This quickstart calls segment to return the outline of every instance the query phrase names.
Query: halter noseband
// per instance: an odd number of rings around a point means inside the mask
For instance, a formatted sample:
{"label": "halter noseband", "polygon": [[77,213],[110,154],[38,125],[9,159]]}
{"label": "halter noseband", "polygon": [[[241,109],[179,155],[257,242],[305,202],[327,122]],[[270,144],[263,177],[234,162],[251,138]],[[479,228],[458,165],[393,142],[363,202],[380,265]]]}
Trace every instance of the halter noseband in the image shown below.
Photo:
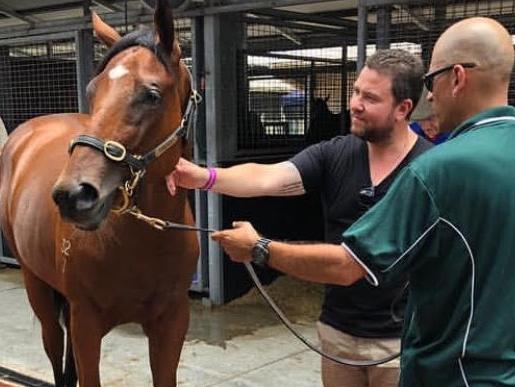
{"label": "halter noseband", "polygon": [[121,207],[113,211],[119,213],[123,213],[128,209],[133,192],[141,178],[144,175],[149,164],[158,158],[168,150],[180,138],[188,138],[195,121],[193,118],[198,105],[203,99],[196,90],[192,90],[187,106],[180,124],[165,140],[144,155],[135,155],[127,151],[126,147],[122,144],[113,140],[103,140],[90,135],[80,135],[71,141],[68,151],[70,156],[77,145],[86,146],[90,147],[104,154],[105,157],[114,162],[126,164],[129,168],[131,176],[120,188],[124,197],[124,202]]}

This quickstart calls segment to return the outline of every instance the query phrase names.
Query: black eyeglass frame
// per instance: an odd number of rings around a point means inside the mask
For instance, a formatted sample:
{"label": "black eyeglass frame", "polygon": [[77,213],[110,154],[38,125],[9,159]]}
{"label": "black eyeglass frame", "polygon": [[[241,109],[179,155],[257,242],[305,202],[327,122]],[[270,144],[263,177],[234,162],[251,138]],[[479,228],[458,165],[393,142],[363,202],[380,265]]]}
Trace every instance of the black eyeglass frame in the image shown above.
{"label": "black eyeglass frame", "polygon": [[435,70],[424,75],[423,77],[423,81],[426,88],[429,92],[433,92],[434,79],[436,76],[442,73],[450,70],[454,68],[454,66],[459,65],[463,67],[464,68],[473,68],[477,66],[475,63],[454,63]]}
{"label": "black eyeglass frame", "polygon": [[359,192],[359,195],[363,197],[372,198],[375,196],[375,187],[373,186],[363,187]]}
{"label": "black eyeglass frame", "polygon": [[359,204],[366,210],[368,210],[374,203],[374,199],[376,194],[376,190],[374,186],[368,186],[359,190],[358,195],[359,193]]}

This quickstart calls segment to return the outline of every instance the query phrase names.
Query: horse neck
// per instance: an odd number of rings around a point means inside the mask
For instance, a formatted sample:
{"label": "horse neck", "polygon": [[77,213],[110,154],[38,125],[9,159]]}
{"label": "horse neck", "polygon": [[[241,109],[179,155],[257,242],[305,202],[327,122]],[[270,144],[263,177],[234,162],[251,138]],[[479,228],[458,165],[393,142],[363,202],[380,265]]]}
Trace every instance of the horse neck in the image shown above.
{"label": "horse neck", "polygon": [[174,196],[170,196],[167,189],[165,181],[165,176],[169,174],[173,169],[179,158],[182,154],[183,148],[182,140],[181,139],[175,144],[158,158],[149,165],[143,179],[140,183],[136,196],[136,203],[142,210],[154,214],[166,214],[164,216],[169,216],[173,208],[184,207],[185,195],[181,193]]}

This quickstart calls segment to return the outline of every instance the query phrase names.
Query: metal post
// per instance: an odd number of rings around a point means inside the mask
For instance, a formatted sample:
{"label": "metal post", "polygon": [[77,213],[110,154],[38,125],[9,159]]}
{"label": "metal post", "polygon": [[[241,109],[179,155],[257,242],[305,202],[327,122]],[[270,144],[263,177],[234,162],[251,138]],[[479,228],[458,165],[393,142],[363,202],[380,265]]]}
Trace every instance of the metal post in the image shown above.
{"label": "metal post", "polygon": [[[76,61],[77,75],[77,87],[79,107],[79,111],[84,113],[88,111],[88,102],[86,96],[86,87],[93,73],[94,50],[93,49],[93,34],[91,29],[84,29],[76,31],[75,38],[77,57]],[[83,11],[85,16],[90,15],[90,9],[89,11],[90,2],[89,0],[85,0],[83,4]]]}
{"label": "metal post", "polygon": [[357,43],[357,72],[359,73],[364,65],[366,58],[367,39],[368,31],[368,11],[364,1],[360,0],[358,6],[358,20]]}
{"label": "metal post", "polygon": [[[236,151],[237,129],[237,98],[236,94],[237,84],[237,49],[241,41],[241,21],[238,14],[223,14],[204,17],[204,33],[206,88],[205,93],[206,119],[206,161],[209,166],[218,166],[222,161],[233,157]],[[223,262],[224,256],[218,244],[209,240],[209,282],[210,300],[215,304],[221,304],[225,301],[224,288]],[[223,224],[222,200],[220,196],[211,192],[208,195],[208,227],[216,229],[222,228]]]}
{"label": "metal post", "polygon": [[[192,34],[191,50],[192,60],[192,74],[193,88],[203,96],[205,95],[204,84],[205,71],[204,60],[204,21],[202,17],[191,18],[192,26],[191,25]],[[201,103],[197,108],[193,148],[193,157],[195,162],[199,164],[206,164],[206,136],[205,113],[205,103]],[[199,233],[200,253],[196,277],[191,290],[202,292],[208,289],[209,237],[206,233]],[[207,194],[205,191],[195,190],[195,218],[198,225],[207,229],[208,225]]]}
{"label": "metal post", "polygon": [[3,122],[9,134],[14,128],[14,117],[6,113],[14,111],[14,102],[10,93],[13,88],[12,81],[13,73],[10,54],[10,44],[2,42],[0,49],[0,103]]}
{"label": "metal post", "polygon": [[4,257],[3,246],[3,239],[0,233],[0,262],[2,261]]}
{"label": "metal post", "polygon": [[[309,110],[310,114],[309,118],[311,121],[311,112],[313,108],[313,103],[315,100],[315,92],[317,83],[316,82],[316,78],[317,76],[315,70],[315,62],[311,60],[310,64],[309,77]],[[308,121],[305,122],[308,123]]]}
{"label": "metal post", "polygon": [[436,39],[442,31],[446,26],[446,21],[447,1],[442,1],[440,2],[436,2],[434,6],[434,15],[435,13],[434,22],[430,26],[429,35],[430,39],[423,42],[422,45],[422,58],[428,69],[429,68],[431,57],[432,49]]}
{"label": "metal post", "polygon": [[[8,112],[13,110],[13,102],[9,95],[9,90],[11,90],[11,77],[12,77],[9,52],[9,46],[5,45],[6,46],[0,46],[0,93],[2,112]],[[6,256],[7,252],[4,248],[3,243],[3,236],[0,229],[0,263],[17,264],[17,261],[11,257]],[[8,133],[14,129],[12,120],[7,120],[6,117],[2,117]]]}
{"label": "metal post", "polygon": [[342,46],[341,65],[340,77],[341,75],[341,91],[340,89],[341,94],[340,101],[341,99],[340,129],[341,133],[349,132],[349,128],[346,127],[347,107],[348,109],[347,102],[347,90],[348,86],[347,75],[347,44],[343,42]]}
{"label": "metal post", "polygon": [[386,49],[390,48],[390,38],[391,16],[391,6],[383,6],[377,9],[377,17],[376,40],[376,45],[377,49]]}

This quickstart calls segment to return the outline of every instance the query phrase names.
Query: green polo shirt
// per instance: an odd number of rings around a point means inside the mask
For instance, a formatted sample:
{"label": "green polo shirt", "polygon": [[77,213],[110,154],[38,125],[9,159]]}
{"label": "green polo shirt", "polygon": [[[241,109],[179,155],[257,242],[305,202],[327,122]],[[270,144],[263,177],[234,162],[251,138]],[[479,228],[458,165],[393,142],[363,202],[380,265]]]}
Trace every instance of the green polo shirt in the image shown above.
{"label": "green polo shirt", "polygon": [[515,386],[515,108],[505,106],[488,110],[467,120],[454,131],[448,141],[418,157],[401,173],[383,200],[350,227],[343,235],[343,245],[367,271],[369,282],[396,281],[408,273],[410,283],[408,304],[404,326],[400,387]]}

